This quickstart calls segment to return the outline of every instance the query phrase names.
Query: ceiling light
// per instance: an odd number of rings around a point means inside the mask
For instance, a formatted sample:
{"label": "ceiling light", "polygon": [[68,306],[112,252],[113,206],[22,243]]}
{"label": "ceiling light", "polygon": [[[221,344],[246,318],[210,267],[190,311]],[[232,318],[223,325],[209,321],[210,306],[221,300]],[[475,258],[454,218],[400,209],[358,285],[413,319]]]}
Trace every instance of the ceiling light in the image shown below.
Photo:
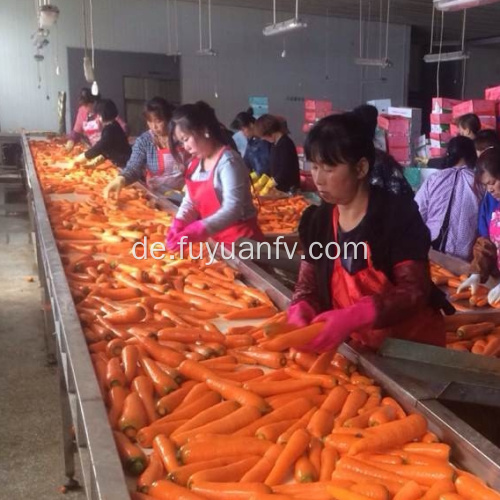
{"label": "ceiling light", "polygon": [[434,7],[439,10],[444,11],[453,11],[462,10],[475,7],[482,6],[498,2],[500,0],[434,0]]}
{"label": "ceiling light", "polygon": [[210,48],[204,48],[206,49],[201,49],[196,52],[197,55],[202,56],[216,56],[217,54],[217,53],[214,49]]}
{"label": "ceiling light", "polygon": [[57,21],[59,16],[59,12],[60,12],[58,7],[54,5],[47,4],[40,7],[39,14],[39,22],[41,27],[46,28],[53,26]]}
{"label": "ceiling light", "polygon": [[380,67],[385,69],[388,68],[392,67],[393,63],[388,58],[378,59],[362,58],[358,58],[356,59],[355,60],[355,64],[363,66],[367,66]]}
{"label": "ceiling light", "polygon": [[99,90],[98,85],[96,81],[93,81],[91,88],[91,94],[94,96],[98,96],[99,94]]}
{"label": "ceiling light", "polygon": [[469,53],[462,51],[456,51],[454,52],[428,54],[424,56],[424,62],[429,63],[449,62],[456,61],[464,60],[469,58]]}
{"label": "ceiling light", "polygon": [[302,21],[297,18],[292,18],[285,21],[273,24],[266,26],[263,30],[263,34],[266,36],[271,36],[285,33],[302,29],[307,28],[307,23]]}

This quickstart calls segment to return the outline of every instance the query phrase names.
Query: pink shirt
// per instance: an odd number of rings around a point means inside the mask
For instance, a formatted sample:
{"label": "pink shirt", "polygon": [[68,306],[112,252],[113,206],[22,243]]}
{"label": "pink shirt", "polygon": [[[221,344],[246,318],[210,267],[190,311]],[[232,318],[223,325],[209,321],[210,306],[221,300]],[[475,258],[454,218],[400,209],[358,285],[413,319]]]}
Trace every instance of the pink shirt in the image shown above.
{"label": "pink shirt", "polygon": [[[76,142],[78,142],[82,137],[86,135],[84,129],[84,125],[88,120],[89,110],[87,106],[81,105],[78,110],[73,129],[69,136],[70,139]],[[120,125],[126,134],[128,135],[127,126],[125,122],[119,116],[115,119]],[[96,142],[101,138],[96,136],[96,140],[91,140],[91,144]],[[100,124],[100,130],[102,130],[102,124]]]}

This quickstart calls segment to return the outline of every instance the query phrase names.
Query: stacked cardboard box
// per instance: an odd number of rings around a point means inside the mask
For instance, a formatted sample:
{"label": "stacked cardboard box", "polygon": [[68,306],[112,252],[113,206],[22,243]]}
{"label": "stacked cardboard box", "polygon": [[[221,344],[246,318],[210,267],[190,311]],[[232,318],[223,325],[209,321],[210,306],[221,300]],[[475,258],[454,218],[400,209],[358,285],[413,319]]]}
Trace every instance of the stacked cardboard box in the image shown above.
{"label": "stacked cardboard box", "polygon": [[444,156],[449,141],[456,133],[456,128],[453,122],[453,108],[462,102],[457,100],[445,98],[439,98],[437,97],[432,99],[432,112],[430,116],[431,125],[430,142],[429,156],[433,158]]}
{"label": "stacked cardboard box", "polygon": [[303,132],[307,133],[318,120],[324,117],[331,115],[333,112],[333,106],[331,101],[323,100],[318,100],[306,99],[304,106],[304,123],[302,128]]}
{"label": "stacked cardboard box", "polygon": [[500,86],[496,86],[485,89],[485,99],[487,100],[494,101],[496,105],[496,129],[498,134],[500,135]]}
{"label": "stacked cardboard box", "polygon": [[479,117],[481,124],[481,128],[486,129],[492,129],[496,130],[497,125],[496,120],[496,103],[492,100],[467,100],[453,107],[453,117],[455,120],[464,115],[470,113],[474,113]]}

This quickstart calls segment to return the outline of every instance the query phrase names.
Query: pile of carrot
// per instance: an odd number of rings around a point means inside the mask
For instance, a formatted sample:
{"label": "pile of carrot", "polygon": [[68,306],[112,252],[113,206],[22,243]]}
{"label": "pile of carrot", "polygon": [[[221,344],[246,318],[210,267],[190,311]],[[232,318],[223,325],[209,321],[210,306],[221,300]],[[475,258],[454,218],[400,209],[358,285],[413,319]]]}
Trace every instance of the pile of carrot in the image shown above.
{"label": "pile of carrot", "polygon": [[[137,260],[131,257],[129,247],[142,233],[164,237],[169,219],[131,189],[119,210],[106,204],[97,192],[78,203],[47,197],[48,211],[107,412],[125,472],[136,479],[136,491],[130,492],[133,500],[167,499],[342,500],[500,500],[500,495],[476,477],[450,464],[450,448],[428,429],[427,422],[420,414],[409,414],[393,399],[384,395],[374,381],[358,372],[356,366],[335,352],[316,355],[295,350],[319,333],[321,323],[297,329],[287,324],[285,313],[277,311],[265,293],[238,283],[236,273],[222,262],[207,267],[203,261],[173,258]],[[50,182],[52,194],[57,184],[52,177],[40,176],[42,184]],[[49,163],[37,165],[39,174],[51,168]],[[220,318],[229,322],[224,334],[219,328]],[[103,239],[104,234],[119,236],[119,242]],[[40,145],[31,143],[35,155]],[[45,144],[39,151],[47,156]],[[61,156],[60,148],[52,147]]]}
{"label": "pile of carrot", "polygon": [[[446,342],[447,348],[460,351],[465,351],[493,357],[500,357],[500,327],[496,326],[497,322],[490,322],[487,316],[473,323],[467,316],[456,315],[445,318],[446,330]],[[446,269],[434,263],[431,263],[431,273],[433,282],[437,285],[450,288],[449,299],[457,310],[463,312],[471,312],[476,308],[489,308],[487,297],[488,290],[484,287],[480,287],[476,295],[471,295],[471,291],[456,292],[456,289],[467,276],[458,277]]]}
{"label": "pile of carrot", "polygon": [[260,199],[258,205],[259,212],[258,215],[258,222],[264,234],[289,234],[298,231],[298,226],[302,213],[309,205],[308,201],[303,196],[297,195],[296,196],[276,199]]}

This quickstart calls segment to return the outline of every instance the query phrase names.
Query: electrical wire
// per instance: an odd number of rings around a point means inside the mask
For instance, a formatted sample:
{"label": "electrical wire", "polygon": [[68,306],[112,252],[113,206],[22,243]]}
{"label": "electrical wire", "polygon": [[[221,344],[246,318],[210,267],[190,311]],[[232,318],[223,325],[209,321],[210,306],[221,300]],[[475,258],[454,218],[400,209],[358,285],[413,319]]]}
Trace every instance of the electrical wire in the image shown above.
{"label": "electrical wire", "polygon": [[295,11],[295,19],[298,19],[299,7],[299,0],[296,0]]}
{"label": "electrical wire", "polygon": [[199,0],[199,37],[200,47],[199,46],[200,53],[203,49],[202,40],[202,5],[201,0]]}
{"label": "electrical wire", "polygon": [[273,0],[273,25],[276,25],[276,0]]}
{"label": "electrical wire", "polygon": [[359,8],[360,6],[359,13],[359,20],[360,24],[359,29],[359,52],[360,50],[359,57],[361,58],[363,57],[362,53],[363,45],[363,37],[362,18],[362,0],[359,0]]}
{"label": "electrical wire", "polygon": [[441,27],[440,34],[439,51],[439,55],[437,64],[436,77],[436,89],[437,97],[440,97],[440,72],[441,62],[442,46],[443,42],[444,24],[444,11],[441,11]]}
{"label": "electrical wire", "polygon": [[179,49],[179,40],[178,21],[179,23],[178,14],[178,5],[177,0],[174,0],[174,17],[175,21],[174,24],[175,32],[175,36],[176,54],[179,54],[180,50]]}
{"label": "electrical wire", "polygon": [[86,4],[86,0],[82,0],[83,19],[84,37],[84,54],[86,58],[88,55],[88,49],[87,28],[87,15]]}
{"label": "electrical wire", "polygon": [[430,52],[428,53],[432,54],[433,53],[434,35],[435,17],[435,14],[436,10],[434,6],[432,8],[431,33],[430,38]]}
{"label": "electrical wire", "polygon": [[[462,64],[462,86],[461,97],[463,101],[465,94],[466,79],[467,69],[467,58],[464,58]],[[463,18],[462,41],[462,53],[466,54],[465,53],[465,40],[466,22],[467,10],[465,9],[463,13]]]}
{"label": "electrical wire", "polygon": [[166,6],[167,28],[167,51],[168,55],[171,55],[172,51],[171,29],[172,23],[171,24],[170,5],[170,0],[166,0]]}
{"label": "electrical wire", "polygon": [[385,56],[386,60],[388,59],[389,41],[389,26],[390,14],[391,0],[387,0],[387,11],[386,30],[386,47]]}
{"label": "electrical wire", "polygon": [[208,0],[208,31],[209,49],[212,49],[212,24],[211,5],[211,0]]}
{"label": "electrical wire", "polygon": [[90,12],[90,28],[91,48],[91,52],[92,68],[95,69],[95,55],[94,36],[93,15],[93,0],[89,0]]}

